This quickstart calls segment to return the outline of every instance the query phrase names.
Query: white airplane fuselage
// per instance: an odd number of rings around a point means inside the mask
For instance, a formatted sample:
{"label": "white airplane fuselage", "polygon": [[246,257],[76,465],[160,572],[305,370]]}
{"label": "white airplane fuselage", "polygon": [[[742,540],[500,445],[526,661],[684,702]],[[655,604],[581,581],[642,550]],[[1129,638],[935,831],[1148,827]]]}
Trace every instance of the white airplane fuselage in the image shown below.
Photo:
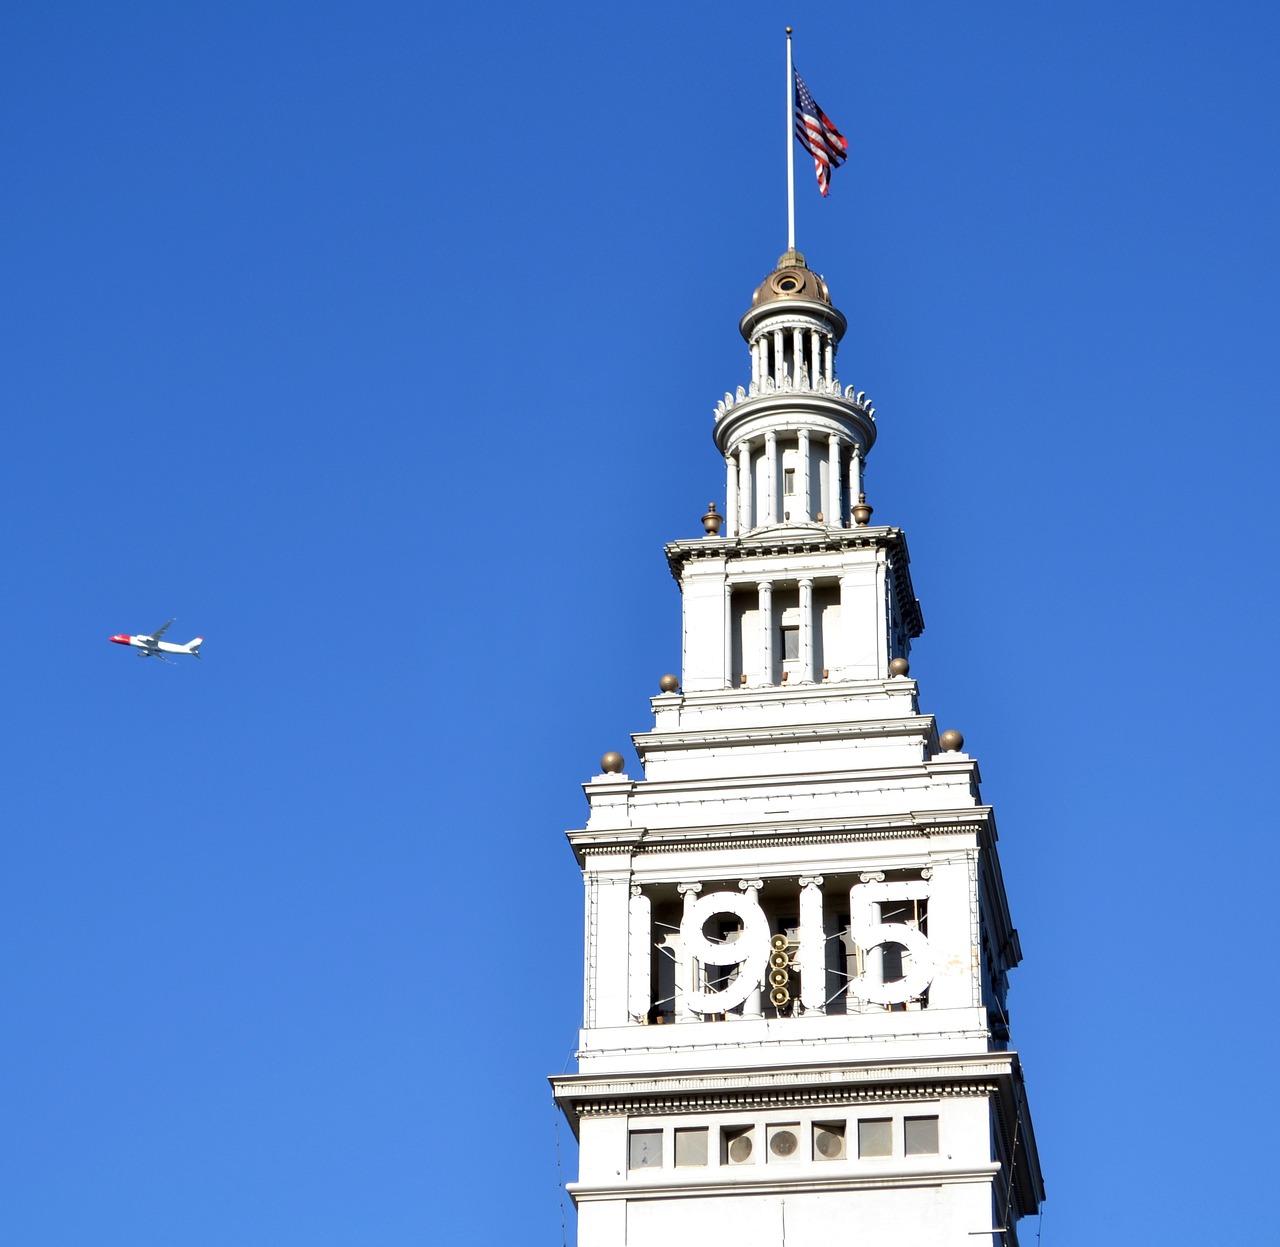
{"label": "white airplane fuselage", "polygon": [[179,644],[162,641],[160,637],[169,626],[167,624],[152,634],[116,634],[109,638],[110,642],[128,646],[137,650],[140,657],[157,657],[163,659],[170,654],[190,655],[199,658],[204,637],[197,637],[185,644]]}

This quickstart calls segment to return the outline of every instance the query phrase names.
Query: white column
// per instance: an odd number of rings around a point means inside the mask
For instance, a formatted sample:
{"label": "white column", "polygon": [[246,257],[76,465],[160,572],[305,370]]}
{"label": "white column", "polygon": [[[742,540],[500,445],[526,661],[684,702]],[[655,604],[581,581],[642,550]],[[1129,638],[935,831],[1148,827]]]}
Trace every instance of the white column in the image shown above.
{"label": "white column", "polygon": [[876,669],[872,678],[885,679],[889,676],[888,667],[890,648],[888,611],[885,606],[889,601],[890,587],[888,583],[888,553],[883,547],[876,550],[875,584],[876,588],[876,652],[875,659]]}
{"label": "white column", "polygon": [[798,498],[800,499],[802,520],[806,522],[812,520],[814,512],[810,495],[810,434],[806,428],[799,431],[799,474]]}
{"label": "white column", "polygon": [[797,327],[793,331],[793,381],[798,389],[806,371],[804,361],[803,336],[803,329]]}
{"label": "white column", "polygon": [[857,502],[862,491],[862,473],[861,448],[858,443],[853,443],[851,450],[848,474],[849,507],[851,507]]}
{"label": "white column", "polygon": [[763,389],[764,378],[768,375],[767,362],[767,341],[765,336],[761,335],[756,341],[753,348],[753,357],[754,377],[758,391]]}
{"label": "white column", "polygon": [[771,685],[775,683],[774,671],[773,636],[772,582],[762,581],[758,584],[761,637],[761,654],[762,684]]}
{"label": "white column", "polygon": [[744,441],[739,448],[738,454],[739,466],[739,496],[740,518],[739,533],[747,532],[754,527],[751,452],[749,442]]}
{"label": "white column", "polygon": [[778,457],[777,434],[771,431],[765,435],[765,454],[763,487],[766,491],[762,521],[765,526],[774,525],[778,522]]}
{"label": "white column", "polygon": [[829,334],[825,339],[824,364],[824,371],[826,380],[830,382],[834,380],[834,340]]}
{"label": "white column", "polygon": [[815,678],[814,665],[814,652],[813,579],[803,577],[799,582],[799,653],[800,667],[799,678],[801,682],[813,682]]}
{"label": "white column", "polygon": [[[741,1011],[743,1019],[754,1018],[759,1019],[762,1015],[762,984],[758,981],[754,988],[745,1001]],[[739,880],[739,886],[758,906],[758,894],[763,885],[763,880],[759,879],[752,880]]]}
{"label": "white column", "polygon": [[734,687],[733,656],[733,624],[732,601],[732,586],[726,579],[723,589],[723,618],[724,640],[723,677],[724,688]]}
{"label": "white column", "polygon": [[842,516],[841,505],[840,440],[836,434],[831,434],[828,443],[828,506],[825,517],[826,524],[833,527],[841,525]]}
{"label": "white column", "polygon": [[799,906],[800,918],[800,939],[797,959],[801,981],[800,1002],[805,1013],[825,1013],[826,979],[826,943],[822,892],[823,876],[799,877],[801,889]]}
{"label": "white column", "polygon": [[740,521],[738,511],[738,484],[737,480],[738,466],[736,461],[732,455],[728,455],[725,460],[726,466],[726,501],[725,506],[726,536],[736,536],[739,531]]}
{"label": "white column", "polygon": [[810,331],[810,365],[811,387],[817,389],[821,373],[821,338],[819,333],[816,329]]}
{"label": "white column", "polygon": [[[675,1016],[677,1023],[697,1021],[699,1016],[691,1010],[688,1003],[690,992],[702,985],[693,983],[694,963],[682,939],[677,955],[675,971]],[[685,883],[677,885],[677,891],[683,896],[684,914],[686,916],[702,887],[702,883]]]}
{"label": "white column", "polygon": [[773,335],[773,341],[775,357],[774,362],[774,380],[777,385],[781,385],[785,372],[784,349],[784,337],[783,330],[777,328]]}
{"label": "white column", "polygon": [[632,884],[629,917],[628,982],[628,1007],[634,1021],[647,1021],[652,999],[651,968],[651,942],[652,938],[651,903],[638,886]]}

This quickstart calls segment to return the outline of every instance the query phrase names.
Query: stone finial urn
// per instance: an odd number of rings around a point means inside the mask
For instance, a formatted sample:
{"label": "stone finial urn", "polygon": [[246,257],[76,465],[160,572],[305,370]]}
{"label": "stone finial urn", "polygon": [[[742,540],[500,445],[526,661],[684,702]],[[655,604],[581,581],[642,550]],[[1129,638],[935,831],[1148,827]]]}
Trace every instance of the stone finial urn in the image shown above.
{"label": "stone finial urn", "polygon": [[717,513],[715,502],[710,502],[706,513],[701,517],[707,536],[718,536],[721,530],[724,517]]}
{"label": "stone finial urn", "polygon": [[858,495],[858,502],[852,507],[852,516],[856,525],[866,527],[873,512],[874,508],[867,504],[865,492]]}

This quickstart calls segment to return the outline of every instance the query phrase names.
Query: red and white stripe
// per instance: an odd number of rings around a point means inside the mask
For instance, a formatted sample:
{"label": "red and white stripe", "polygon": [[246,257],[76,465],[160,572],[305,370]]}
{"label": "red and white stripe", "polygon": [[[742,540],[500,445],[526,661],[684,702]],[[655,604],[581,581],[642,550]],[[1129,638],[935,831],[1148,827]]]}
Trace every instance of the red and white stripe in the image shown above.
{"label": "red and white stripe", "polygon": [[799,142],[814,159],[816,176],[821,194],[825,197],[829,191],[831,170],[843,163],[847,156],[848,142],[816,103],[800,75],[795,72],[795,133]]}

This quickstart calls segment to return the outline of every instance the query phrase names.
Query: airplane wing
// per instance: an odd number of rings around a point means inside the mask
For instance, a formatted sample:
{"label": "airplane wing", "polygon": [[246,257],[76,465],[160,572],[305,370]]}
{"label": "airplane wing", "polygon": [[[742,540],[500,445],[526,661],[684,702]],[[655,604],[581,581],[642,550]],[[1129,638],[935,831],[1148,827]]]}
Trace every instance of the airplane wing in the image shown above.
{"label": "airplane wing", "polygon": [[157,642],[175,621],[175,619],[171,619],[151,634],[146,639],[152,643]]}

